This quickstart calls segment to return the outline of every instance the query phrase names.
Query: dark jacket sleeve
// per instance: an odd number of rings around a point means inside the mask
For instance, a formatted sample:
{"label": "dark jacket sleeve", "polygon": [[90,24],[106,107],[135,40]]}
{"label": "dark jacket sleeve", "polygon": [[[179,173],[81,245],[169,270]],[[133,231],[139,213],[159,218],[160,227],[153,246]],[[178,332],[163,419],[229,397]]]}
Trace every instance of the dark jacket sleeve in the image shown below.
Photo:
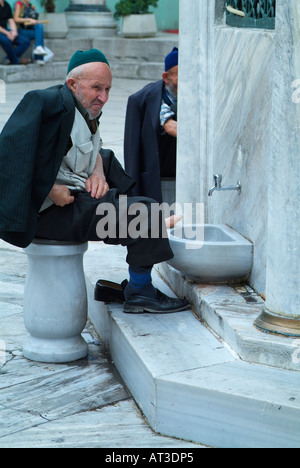
{"label": "dark jacket sleeve", "polygon": [[124,160],[126,172],[135,180],[136,184],[132,193],[134,195],[141,195],[143,191],[142,188],[142,182],[141,175],[143,171],[142,162],[142,145],[141,138],[143,118],[143,107],[136,98],[136,96],[134,95],[129,97],[127,105],[125,125],[124,144]]}
{"label": "dark jacket sleeve", "polygon": [[124,170],[120,163],[115,156],[112,150],[101,148],[100,152],[103,162],[104,171],[108,185],[112,188],[118,188],[123,195],[127,194],[135,186],[135,182]]}
{"label": "dark jacket sleeve", "polygon": [[136,181],[136,185],[130,194],[136,196],[145,196],[156,200],[162,202],[160,171],[160,159],[159,150],[160,128],[159,112],[161,104],[163,84],[163,79],[161,81],[149,84],[137,93],[129,97],[127,106],[124,141],[124,156],[126,172]]}
{"label": "dark jacket sleeve", "polygon": [[38,94],[28,93],[18,106],[5,126],[0,136],[0,231],[11,231],[21,232],[26,230],[31,214],[31,190],[35,166],[38,140],[37,135],[39,135],[41,119],[40,118],[42,104]]}
{"label": "dark jacket sleeve", "polygon": [[0,136],[0,238],[19,247],[26,247],[31,243],[35,235],[39,210],[53,185],[62,160],[74,120],[75,106],[71,93],[65,86],[58,86],[45,90],[32,91],[26,95],[17,107],[5,126]]}

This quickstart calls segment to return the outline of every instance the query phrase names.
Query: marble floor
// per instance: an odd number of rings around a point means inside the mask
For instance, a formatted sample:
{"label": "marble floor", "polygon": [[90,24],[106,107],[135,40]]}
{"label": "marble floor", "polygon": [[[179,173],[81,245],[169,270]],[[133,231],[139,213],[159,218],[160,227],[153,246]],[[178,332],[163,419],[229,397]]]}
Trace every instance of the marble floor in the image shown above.
{"label": "marble floor", "polygon": [[0,448],[175,448],[200,448],[200,445],[158,435],[152,431],[140,412],[92,326],[89,322],[83,334],[89,346],[89,357],[74,363],[57,365],[32,362],[22,357],[22,345],[27,333],[23,323],[22,305],[26,270],[26,256],[23,251],[0,241]]}

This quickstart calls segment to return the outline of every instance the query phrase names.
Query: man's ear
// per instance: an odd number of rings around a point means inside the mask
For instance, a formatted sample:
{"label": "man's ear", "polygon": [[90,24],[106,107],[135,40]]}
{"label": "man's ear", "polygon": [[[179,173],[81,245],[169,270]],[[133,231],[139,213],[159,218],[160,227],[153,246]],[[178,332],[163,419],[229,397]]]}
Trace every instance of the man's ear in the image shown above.
{"label": "man's ear", "polygon": [[162,77],[166,85],[169,85],[170,80],[169,79],[169,72],[164,72],[162,75]]}
{"label": "man's ear", "polygon": [[69,78],[67,81],[67,85],[70,90],[75,94],[77,89],[77,85],[78,83],[76,79],[74,78]]}

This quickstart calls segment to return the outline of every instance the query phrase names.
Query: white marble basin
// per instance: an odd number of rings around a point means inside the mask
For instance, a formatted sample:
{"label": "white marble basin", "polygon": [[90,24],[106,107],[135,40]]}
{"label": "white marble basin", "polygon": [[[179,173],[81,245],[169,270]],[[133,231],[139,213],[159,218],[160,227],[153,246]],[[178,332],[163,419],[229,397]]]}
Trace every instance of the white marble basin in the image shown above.
{"label": "white marble basin", "polygon": [[246,279],[251,273],[253,258],[253,244],[231,228],[225,225],[187,225],[180,227],[176,227],[170,230],[169,236],[172,249],[174,253],[174,259],[168,262],[173,267],[181,272],[189,279],[197,282],[214,283],[220,283]]}

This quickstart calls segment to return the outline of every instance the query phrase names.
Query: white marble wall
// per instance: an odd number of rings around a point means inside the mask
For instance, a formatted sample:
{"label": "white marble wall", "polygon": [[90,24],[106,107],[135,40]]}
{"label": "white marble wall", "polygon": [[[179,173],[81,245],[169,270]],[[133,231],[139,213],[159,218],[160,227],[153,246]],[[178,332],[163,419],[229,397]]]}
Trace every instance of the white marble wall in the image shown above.
{"label": "white marble wall", "polygon": [[268,213],[268,156],[270,141],[270,126],[273,80],[272,72],[273,46],[273,34],[260,31],[227,28],[227,26],[219,26],[214,28],[214,73],[212,110],[213,142],[212,156],[209,163],[209,174],[213,183],[212,174],[217,173],[223,174],[223,185],[231,185],[240,180],[242,184],[241,196],[234,192],[224,192],[216,193],[208,201],[208,220],[213,223],[221,222],[230,225],[254,243],[254,262],[251,283],[258,292],[265,293],[266,248]]}
{"label": "white marble wall", "polygon": [[[251,30],[231,28],[215,18],[215,0],[203,0],[196,2],[189,0],[181,0],[180,51],[181,68],[179,96],[179,120],[180,134],[178,138],[178,174],[177,190],[179,202],[205,202],[206,222],[228,224],[253,242],[255,247],[253,272],[250,281],[251,285],[260,293],[265,293],[266,285],[266,252],[268,209],[268,163],[270,139],[270,124],[273,80],[272,67],[274,44],[274,33],[261,30]],[[240,196],[235,192],[214,193],[212,198],[208,198],[208,191],[214,184],[213,177],[214,173],[222,173],[224,185],[231,185],[240,180],[242,184],[242,192]]]}

